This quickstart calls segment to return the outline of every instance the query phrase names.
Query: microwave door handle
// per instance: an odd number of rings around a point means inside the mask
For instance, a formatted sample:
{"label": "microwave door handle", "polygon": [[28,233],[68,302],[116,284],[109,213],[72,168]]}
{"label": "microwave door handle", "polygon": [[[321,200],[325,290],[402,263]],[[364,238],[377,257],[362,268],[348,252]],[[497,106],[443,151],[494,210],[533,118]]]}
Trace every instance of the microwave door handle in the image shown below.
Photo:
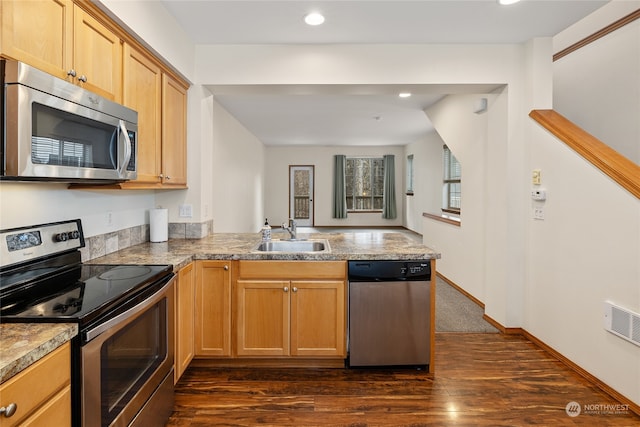
{"label": "microwave door handle", "polygon": [[119,120],[119,127],[124,137],[123,139],[124,143],[124,151],[125,155],[122,163],[118,171],[119,172],[119,176],[124,178],[126,169],[131,157],[132,151],[131,147],[131,143],[126,126],[123,120]]}

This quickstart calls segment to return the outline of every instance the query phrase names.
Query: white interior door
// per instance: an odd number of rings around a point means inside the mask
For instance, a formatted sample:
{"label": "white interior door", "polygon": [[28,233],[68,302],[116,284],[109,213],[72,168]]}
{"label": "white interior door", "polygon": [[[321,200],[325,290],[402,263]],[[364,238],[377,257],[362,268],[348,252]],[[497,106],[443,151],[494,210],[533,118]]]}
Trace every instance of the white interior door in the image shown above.
{"label": "white interior door", "polygon": [[290,196],[289,216],[295,220],[298,226],[314,226],[314,210],[313,206],[314,190],[314,166],[289,166]]}

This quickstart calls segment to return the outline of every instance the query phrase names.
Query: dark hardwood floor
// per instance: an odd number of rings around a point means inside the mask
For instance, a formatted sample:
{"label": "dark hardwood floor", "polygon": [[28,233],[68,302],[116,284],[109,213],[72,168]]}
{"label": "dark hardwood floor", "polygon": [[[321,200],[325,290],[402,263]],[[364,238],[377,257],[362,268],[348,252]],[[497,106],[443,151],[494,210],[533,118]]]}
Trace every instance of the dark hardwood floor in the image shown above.
{"label": "dark hardwood floor", "polygon": [[[640,426],[640,418],[523,337],[498,334],[436,333],[436,373],[432,376],[422,371],[397,369],[342,369],[202,368],[190,367],[177,384],[174,412],[167,425],[174,427],[226,425],[319,426],[333,425],[366,426],[384,425],[405,426],[433,425],[438,426],[522,426],[529,425],[552,426]],[[582,412],[571,418],[566,409],[570,402],[578,403]]]}

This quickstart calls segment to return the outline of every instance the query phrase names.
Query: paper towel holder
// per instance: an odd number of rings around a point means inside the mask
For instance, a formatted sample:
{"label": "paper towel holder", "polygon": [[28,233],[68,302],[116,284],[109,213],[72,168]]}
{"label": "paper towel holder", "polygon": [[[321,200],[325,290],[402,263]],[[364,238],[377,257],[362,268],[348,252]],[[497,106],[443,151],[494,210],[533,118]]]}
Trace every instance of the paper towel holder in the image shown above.
{"label": "paper towel holder", "polygon": [[150,242],[154,243],[165,242],[168,240],[168,209],[157,208],[149,210],[150,238]]}

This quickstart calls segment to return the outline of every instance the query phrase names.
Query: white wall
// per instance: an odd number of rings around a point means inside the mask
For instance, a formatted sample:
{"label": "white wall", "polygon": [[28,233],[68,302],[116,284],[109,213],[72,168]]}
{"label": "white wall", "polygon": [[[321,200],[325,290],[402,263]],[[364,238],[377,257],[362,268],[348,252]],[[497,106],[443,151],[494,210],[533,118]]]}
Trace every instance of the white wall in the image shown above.
{"label": "white wall", "polygon": [[[486,156],[488,149],[488,121],[489,111],[478,115],[473,112],[475,102],[480,98],[487,98],[491,114],[498,114],[494,110],[496,95],[450,95],[426,111],[437,132],[461,164],[461,225],[457,226],[425,218],[423,240],[427,244],[441,252],[442,256],[437,267],[440,272],[480,300],[485,301],[485,248],[492,243],[486,241],[485,228],[487,211]],[[438,181],[429,183],[433,191],[442,190],[442,174]],[[441,205],[428,213],[440,214]],[[442,160],[442,146],[437,153]]]}
{"label": "white wall", "polygon": [[66,184],[41,183],[14,183],[2,181],[0,185],[0,229],[32,225],[79,218],[82,220],[83,230],[86,237],[98,235],[148,223],[148,210],[156,207],[154,194],[150,191],[125,192],[112,190],[68,190]]}
{"label": "white wall", "polygon": [[404,227],[423,235],[423,212],[439,214],[442,206],[442,188],[443,168],[442,155],[444,142],[437,132],[433,131],[420,140],[405,146],[404,159],[405,164],[407,155],[414,155],[414,196],[408,196],[403,193],[405,218]]}
{"label": "white wall", "polygon": [[[640,121],[638,117],[640,110],[640,46],[640,20],[636,20],[608,35],[554,62],[554,92],[553,99],[554,109],[623,155],[636,163],[640,163]],[[612,84],[612,82],[626,82],[626,84]]]}
{"label": "white wall", "polygon": [[593,167],[577,154],[537,125],[532,125],[533,139],[530,166],[542,170],[542,188],[547,190],[547,202],[529,202],[530,210],[535,205],[543,206],[545,215],[544,221],[528,219],[529,260],[529,276],[526,291],[524,328],[607,384],[635,402],[640,404],[640,348],[605,331],[603,327],[603,302],[608,300],[640,314],[640,201]]}
{"label": "white wall", "polygon": [[[203,187],[211,193],[213,198],[212,214],[215,232],[258,232],[264,223],[265,187],[265,152],[264,145],[221,106],[214,99],[212,104],[213,122],[213,133],[212,137],[213,157],[208,160],[210,164],[206,165],[212,172],[212,182],[202,182]],[[288,192],[288,187],[284,186],[284,191]]]}
{"label": "white wall", "polygon": [[[314,165],[315,177],[315,226],[401,226],[403,217],[402,212],[403,178],[404,169],[403,162],[403,146],[361,147],[293,147],[269,146],[266,150],[266,172],[265,215],[272,225],[279,225],[289,218],[289,165]],[[381,213],[349,213],[346,219],[332,219],[333,205],[333,180],[334,158],[335,154],[343,154],[349,157],[395,155],[397,219],[391,220],[382,218]]]}

